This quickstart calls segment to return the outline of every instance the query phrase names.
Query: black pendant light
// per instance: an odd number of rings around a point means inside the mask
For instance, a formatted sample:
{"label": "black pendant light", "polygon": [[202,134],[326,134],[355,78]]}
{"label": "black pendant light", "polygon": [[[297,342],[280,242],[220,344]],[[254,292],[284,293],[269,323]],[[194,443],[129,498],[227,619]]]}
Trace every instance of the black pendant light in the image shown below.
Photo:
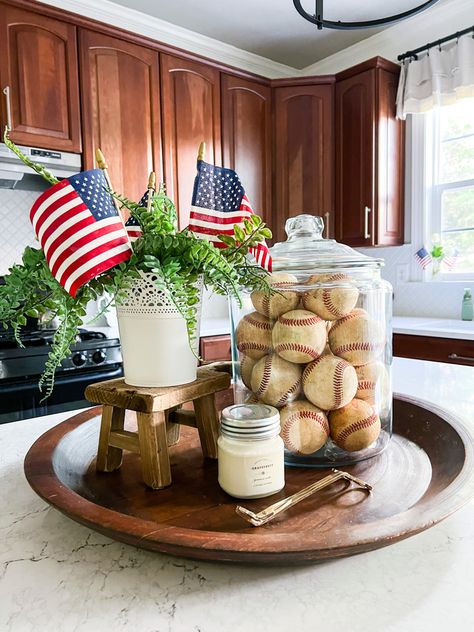
{"label": "black pendant light", "polygon": [[[304,10],[301,4],[301,0],[293,0],[294,5],[299,14],[304,18],[317,26],[319,30],[326,28],[342,30],[350,30],[384,26],[410,17],[434,5],[438,0],[426,0],[420,4],[420,0],[412,0],[418,4],[413,8],[399,14],[377,19],[367,21],[355,22],[333,21],[324,19],[323,12],[323,0],[315,0],[315,13],[311,14]],[[353,0],[356,4],[358,0]]]}

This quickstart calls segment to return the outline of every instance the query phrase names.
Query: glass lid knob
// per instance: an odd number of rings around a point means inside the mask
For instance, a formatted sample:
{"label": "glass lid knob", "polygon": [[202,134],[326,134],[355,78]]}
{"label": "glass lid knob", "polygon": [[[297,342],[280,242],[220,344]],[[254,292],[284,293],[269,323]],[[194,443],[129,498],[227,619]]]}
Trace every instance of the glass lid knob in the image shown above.
{"label": "glass lid knob", "polygon": [[305,237],[311,237],[312,240],[319,239],[323,239],[324,222],[322,217],[307,214],[303,214],[288,219],[285,224],[285,230],[288,236],[288,241],[298,238]]}

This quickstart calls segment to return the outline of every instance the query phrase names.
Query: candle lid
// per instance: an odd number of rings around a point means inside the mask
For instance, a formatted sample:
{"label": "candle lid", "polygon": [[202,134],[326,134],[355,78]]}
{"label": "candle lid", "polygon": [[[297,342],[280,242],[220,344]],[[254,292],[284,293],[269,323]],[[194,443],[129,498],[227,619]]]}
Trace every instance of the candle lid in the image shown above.
{"label": "candle lid", "polygon": [[221,431],[223,435],[233,438],[250,439],[266,439],[277,435],[280,431],[280,418],[278,410],[274,407],[263,404],[235,404],[224,409],[221,414]]}

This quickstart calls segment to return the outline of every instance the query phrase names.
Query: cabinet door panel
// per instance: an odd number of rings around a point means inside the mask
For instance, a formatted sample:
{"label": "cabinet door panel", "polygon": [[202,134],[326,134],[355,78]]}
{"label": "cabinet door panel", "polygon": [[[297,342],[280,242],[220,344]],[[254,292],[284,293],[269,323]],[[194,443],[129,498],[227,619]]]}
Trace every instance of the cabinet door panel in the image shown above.
{"label": "cabinet door panel", "polygon": [[[273,218],[274,238],[279,241],[285,238],[284,225],[287,218],[303,213],[323,216],[327,213],[333,214],[333,85],[323,85],[274,88],[274,143],[275,157],[274,186],[275,196]],[[329,233],[333,230],[330,224]]]}
{"label": "cabinet door panel", "polygon": [[220,88],[219,71],[207,65],[168,55],[161,55],[164,162],[164,173],[168,193],[173,199],[178,210],[180,226],[182,228],[188,225],[194,179],[196,174],[196,162],[199,145],[202,140],[206,143],[205,161],[221,165]]}
{"label": "cabinet door panel", "polygon": [[378,173],[376,197],[378,209],[375,218],[376,223],[375,232],[377,240],[377,245],[394,245],[403,244],[404,240],[404,135],[405,128],[403,122],[396,119],[396,97],[398,85],[398,75],[378,68],[378,96],[379,100],[378,111],[377,154]]}
{"label": "cabinet door panel", "polygon": [[222,102],[222,130],[223,160],[224,166],[234,169],[239,176],[255,212],[264,218],[267,223],[271,223],[271,178],[272,174],[271,163],[271,88],[262,84],[230,75],[222,75],[221,80]]}
{"label": "cabinet door panel", "polygon": [[159,80],[159,65],[157,53],[149,49],[89,31],[82,31],[80,36],[81,58],[81,84],[83,100],[84,158],[85,168],[93,168],[95,164],[95,148],[100,147],[106,158],[113,188],[137,202],[145,191],[150,171],[155,170],[160,179],[162,171],[161,162]]}
{"label": "cabinet door panel", "polygon": [[336,230],[338,240],[351,245],[374,245],[374,216],[375,212],[374,181],[375,147],[375,70],[369,70],[337,83],[336,88]]}
{"label": "cabinet door panel", "polygon": [[[10,90],[11,139],[20,144],[77,152],[81,151],[78,77],[76,45],[76,28],[65,23],[14,7],[0,5],[0,72],[2,89],[8,86]],[[3,123],[7,124],[7,105],[2,93]]]}

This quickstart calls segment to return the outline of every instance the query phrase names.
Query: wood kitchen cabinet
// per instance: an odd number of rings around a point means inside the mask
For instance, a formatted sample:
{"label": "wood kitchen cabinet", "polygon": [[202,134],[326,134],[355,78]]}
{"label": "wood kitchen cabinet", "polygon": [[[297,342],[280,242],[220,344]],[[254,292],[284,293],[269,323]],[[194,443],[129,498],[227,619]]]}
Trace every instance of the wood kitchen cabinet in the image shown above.
{"label": "wood kitchen cabinet", "polygon": [[300,82],[294,79],[291,85],[280,85],[291,81],[275,82],[278,87],[273,88],[274,114],[273,139],[274,157],[274,200],[271,226],[276,242],[286,239],[284,224],[289,217],[304,213],[323,216],[326,224],[325,236],[333,235],[334,181],[333,83],[330,78],[310,78]]}
{"label": "wood kitchen cabinet", "polygon": [[218,165],[222,165],[221,139],[220,72],[210,65],[170,55],[161,54],[161,72],[163,127],[164,177],[168,193],[173,199],[178,210],[180,229],[188,225],[193,186],[196,173],[196,164],[199,145],[202,140],[206,143],[206,161]]}
{"label": "wood kitchen cabinet", "polygon": [[221,81],[223,166],[233,169],[238,173],[254,212],[261,216],[269,225],[273,224],[271,214],[271,187],[272,175],[271,152],[271,89],[268,82],[264,83],[227,74],[221,74]]}
{"label": "wood kitchen cabinet", "polygon": [[474,366],[474,341],[470,340],[446,338],[431,336],[420,336],[405,334],[395,334],[393,336],[393,355],[399,357],[410,358],[470,366]]}
{"label": "wood kitchen cabinet", "polygon": [[153,170],[162,175],[158,53],[148,48],[88,30],[81,30],[79,40],[81,64],[81,92],[83,108],[82,116],[84,145],[84,168],[95,167],[95,148],[100,147],[108,162],[111,181],[115,189],[133,200],[138,201],[146,190],[149,172]]}
{"label": "wood kitchen cabinet", "polygon": [[0,81],[2,93],[1,120],[2,132],[6,124],[11,126],[11,139],[19,144],[80,153],[81,146],[76,27],[38,13],[2,3],[0,5]]}
{"label": "wood kitchen cabinet", "polygon": [[205,336],[200,338],[200,354],[203,364],[219,361],[231,361],[231,336],[226,334],[225,335],[213,336]]}
{"label": "wood kitchen cabinet", "polygon": [[335,148],[336,159],[335,166],[336,190],[335,200],[336,216],[336,236],[339,241],[357,246],[394,245],[403,244],[404,158],[404,124],[395,118],[395,108],[399,69],[397,65],[381,58],[375,58],[337,75],[335,98],[335,127],[336,131]]}

